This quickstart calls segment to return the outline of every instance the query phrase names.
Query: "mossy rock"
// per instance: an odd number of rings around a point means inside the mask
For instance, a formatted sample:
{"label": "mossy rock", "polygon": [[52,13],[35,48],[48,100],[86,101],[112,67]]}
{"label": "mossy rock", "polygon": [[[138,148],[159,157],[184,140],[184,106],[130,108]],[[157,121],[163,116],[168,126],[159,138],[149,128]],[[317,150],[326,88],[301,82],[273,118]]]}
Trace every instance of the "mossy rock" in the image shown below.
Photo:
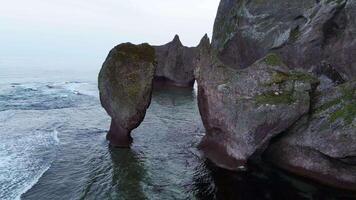
{"label": "mossy rock", "polygon": [[284,64],[282,59],[278,54],[274,53],[272,53],[268,54],[264,59],[264,62],[266,62],[266,64],[273,66],[282,66],[286,65]]}
{"label": "mossy rock", "polygon": [[125,43],[119,45],[114,48],[114,55],[111,55],[122,61],[135,61],[154,62],[155,60],[155,51],[153,47],[146,43],[138,45],[136,45],[129,43]]}
{"label": "mossy rock", "polygon": [[282,93],[274,92],[269,92],[259,95],[255,97],[257,103],[260,104],[270,104],[274,105],[279,104],[291,104],[295,102],[296,100],[293,95],[293,92],[289,91],[287,92]]}
{"label": "mossy rock", "polygon": [[286,83],[284,82],[291,81],[309,82],[312,84],[319,84],[319,80],[311,74],[304,72],[292,70],[293,71],[289,71],[288,73],[280,71],[275,71],[268,85],[279,84]]}
{"label": "mossy rock", "polygon": [[147,44],[136,45],[129,43],[124,43],[113,48],[106,59],[99,74],[98,83],[100,95],[100,100],[102,105],[105,109],[112,119],[112,125],[109,132],[110,137],[109,138],[111,144],[119,146],[125,141],[129,141],[128,136],[132,129],[136,128],[143,120],[147,109],[151,101],[152,87],[155,69],[155,52],[154,48]]}
{"label": "mossy rock", "polygon": [[332,124],[340,120],[345,122],[347,124],[351,124],[356,116],[356,105],[355,101],[356,97],[356,91],[354,87],[355,83],[350,82],[343,84],[329,90],[323,92],[316,97],[316,99],[322,99],[323,103],[319,105],[315,108],[313,108],[313,116],[318,117],[325,116],[328,118],[328,122]]}
{"label": "mossy rock", "polygon": [[351,86],[351,84],[345,84],[340,86],[342,95],[341,97],[337,99],[339,104],[341,105],[341,108],[337,110],[333,113],[331,114],[329,119],[331,123],[333,123],[338,120],[340,119],[344,121],[345,123],[350,124],[353,122],[356,116],[356,89]]}

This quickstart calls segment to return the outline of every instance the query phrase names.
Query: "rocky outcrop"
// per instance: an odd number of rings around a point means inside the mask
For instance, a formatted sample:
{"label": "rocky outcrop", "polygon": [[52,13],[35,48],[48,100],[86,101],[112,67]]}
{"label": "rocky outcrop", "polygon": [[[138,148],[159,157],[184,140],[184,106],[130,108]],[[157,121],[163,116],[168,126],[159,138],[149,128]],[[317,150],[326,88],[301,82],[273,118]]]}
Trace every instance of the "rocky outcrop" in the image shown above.
{"label": "rocky outcrop", "polygon": [[[196,75],[198,83],[198,98],[200,112],[206,129],[206,135],[200,145],[207,157],[220,166],[229,169],[237,169],[248,161],[259,156],[267,148],[266,158],[282,168],[314,179],[332,185],[350,189],[356,188],[355,169],[355,148],[355,98],[353,89],[356,72],[356,21],[356,0],[326,0],[316,1],[308,0],[294,1],[290,0],[282,1],[273,0],[268,2],[257,0],[246,1],[230,0],[221,0],[214,27],[214,33],[211,46],[206,44],[201,50],[198,57]],[[268,148],[270,140],[277,137],[272,146]]]}
{"label": "rocky outcrop", "polygon": [[[208,58],[201,58],[200,62],[206,64],[200,64],[197,74],[198,88],[198,97],[199,107],[203,122],[206,129],[206,135],[200,145],[206,156],[220,166],[229,169],[236,170],[244,166],[250,157],[262,153],[267,146],[271,138],[283,132],[305,114],[309,111],[310,101],[310,93],[318,82],[311,76],[302,72],[289,70],[279,57],[275,54],[269,54],[246,69],[238,70],[228,67],[211,57],[209,61],[203,60]],[[211,60],[213,64],[208,65]]]}
{"label": "rocky outcrop", "polygon": [[152,86],[155,69],[155,52],[154,48],[147,44],[135,45],[129,43],[125,43],[117,46],[111,50],[103,65],[99,75],[98,81],[99,87],[101,104],[112,118],[111,122],[111,126],[109,131],[107,137],[111,145],[118,147],[128,147],[131,142],[130,132],[140,124],[144,118],[147,109],[151,100]]}
{"label": "rocky outcrop", "polygon": [[194,72],[195,67],[194,62],[196,58],[200,44],[196,47],[187,47],[183,46],[177,34],[172,41],[164,45],[160,46],[155,46],[156,54],[157,67],[155,75],[155,80],[160,81],[165,81],[173,85],[187,87],[192,87],[195,81]]}
{"label": "rocky outcrop", "polygon": [[333,186],[356,190],[356,134],[355,130],[356,126],[356,80],[325,91],[315,97],[315,104],[310,115],[304,117],[288,130],[282,138],[276,140],[268,149],[266,153],[266,157],[275,164],[280,167],[293,172],[302,176],[308,177]]}
{"label": "rocky outcrop", "polygon": [[130,131],[140,124],[150,103],[153,79],[157,81],[163,80],[177,86],[192,87],[196,79],[198,83],[198,102],[202,120],[206,129],[206,134],[199,146],[206,156],[221,167],[233,170],[237,170],[245,166],[250,159],[260,158],[263,154],[265,159],[284,169],[319,181],[331,185],[351,189],[356,189],[355,81],[356,69],[356,0],[272,0],[268,1],[258,0],[221,0],[214,26],[212,44],[206,35],[197,47],[184,47],[176,35],[173,41],[161,46],[122,44],[112,50],[104,64],[99,76],[99,89],[102,104],[112,118],[108,138],[113,146],[128,146],[131,140]]}
{"label": "rocky outcrop", "polygon": [[212,44],[220,59],[225,65],[236,68],[245,68],[272,51],[279,54],[290,68],[303,68],[307,70],[313,70],[316,75],[323,75],[327,77],[331,80],[338,83],[352,79],[356,74],[356,23],[354,19],[356,15],[356,1],[352,0],[323,0],[319,1],[311,0],[299,0],[301,1],[287,0],[283,1],[275,0],[266,2],[259,0],[244,1],[230,0],[222,0],[220,4],[214,27],[214,32]]}

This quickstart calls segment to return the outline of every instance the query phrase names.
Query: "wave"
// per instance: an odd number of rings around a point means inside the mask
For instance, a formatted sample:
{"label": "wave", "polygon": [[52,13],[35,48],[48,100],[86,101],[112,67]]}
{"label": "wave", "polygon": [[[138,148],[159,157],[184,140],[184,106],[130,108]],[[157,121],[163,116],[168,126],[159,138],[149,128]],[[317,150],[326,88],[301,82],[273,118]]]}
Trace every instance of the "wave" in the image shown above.
{"label": "wave", "polygon": [[58,82],[56,83],[35,83],[9,84],[6,86],[1,86],[5,89],[0,92],[0,111],[11,110],[44,110],[68,108],[72,107],[87,106],[92,104],[98,100],[98,90],[96,84],[92,83],[82,82]]}
{"label": "wave", "polygon": [[15,200],[21,200],[21,196],[27,192],[29,190],[35,185],[36,185],[36,184],[44,174],[46,172],[50,169],[51,165],[51,164],[49,165],[39,172],[37,176],[34,177],[32,181],[28,181],[30,182],[25,186],[24,187],[20,193],[16,196]]}
{"label": "wave", "polygon": [[62,88],[75,94],[80,95],[85,95],[89,96],[98,97],[98,93],[97,84],[93,83],[83,82],[79,82],[75,81],[73,82],[69,82],[57,83],[50,85],[47,86],[52,87],[57,87]]}
{"label": "wave", "polygon": [[53,132],[53,137],[54,141],[58,144],[60,143],[60,141],[58,137],[58,132],[55,128]]}
{"label": "wave", "polygon": [[[7,110],[7,111],[0,112],[0,123],[2,118],[8,120],[0,126],[0,156],[0,199],[5,200],[20,199],[22,195],[34,186],[51,166],[57,155],[60,142],[59,133],[57,130],[56,122],[51,119],[52,114],[45,111],[32,111],[28,110],[16,111]],[[8,116],[13,116],[9,118]]]}

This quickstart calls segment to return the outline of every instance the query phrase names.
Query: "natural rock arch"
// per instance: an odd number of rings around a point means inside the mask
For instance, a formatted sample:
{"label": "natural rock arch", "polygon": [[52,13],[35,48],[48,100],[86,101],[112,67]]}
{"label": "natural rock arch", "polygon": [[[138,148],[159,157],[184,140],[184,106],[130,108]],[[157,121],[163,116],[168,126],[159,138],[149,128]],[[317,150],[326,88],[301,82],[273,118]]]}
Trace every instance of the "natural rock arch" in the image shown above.
{"label": "natural rock arch", "polygon": [[111,125],[107,137],[111,145],[117,147],[129,147],[132,141],[131,135],[131,131],[139,126],[145,117],[146,111],[150,104],[154,82],[160,83],[162,81],[171,85],[182,87],[193,87],[195,80],[194,72],[199,53],[199,49],[206,43],[210,43],[208,36],[206,34],[197,47],[186,47],[182,45],[177,34],[172,41],[162,46],[151,46],[147,44],[136,45],[129,43],[120,44],[112,49],[106,59],[99,74],[98,82],[101,102],[102,105],[111,117]]}
{"label": "natural rock arch", "polygon": [[[191,87],[195,79],[198,83],[198,101],[200,113],[206,130],[206,135],[200,145],[206,156],[220,167],[237,170],[253,157],[265,158],[270,162],[284,169],[329,185],[355,190],[356,186],[356,136],[355,132],[356,112],[356,87],[355,83],[356,63],[355,57],[356,47],[356,0],[325,0],[321,1],[307,0],[296,1],[292,0],[265,2],[259,0],[241,1],[221,0],[215,23],[212,45],[205,36],[198,48],[185,48],[176,36],[173,41],[163,46],[129,45],[134,51],[127,51],[119,46],[114,48],[108,57],[99,76],[99,87],[102,104],[112,118],[112,123],[108,138],[113,146],[129,146],[131,130],[137,127],[142,121],[150,101],[153,81],[163,79],[175,85]],[[142,48],[149,48],[153,54],[142,53]],[[131,65],[125,65],[126,57],[130,59]],[[123,101],[128,95],[133,101]],[[137,70],[132,74],[132,67]],[[272,137],[276,139],[270,144]],[[123,85],[118,90],[118,84]]]}

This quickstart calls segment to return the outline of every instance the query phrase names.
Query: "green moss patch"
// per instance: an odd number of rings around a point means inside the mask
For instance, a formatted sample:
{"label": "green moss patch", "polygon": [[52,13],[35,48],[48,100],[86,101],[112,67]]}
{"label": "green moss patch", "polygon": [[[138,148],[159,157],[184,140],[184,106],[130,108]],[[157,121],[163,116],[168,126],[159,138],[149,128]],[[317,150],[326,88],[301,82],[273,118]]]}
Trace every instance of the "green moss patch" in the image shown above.
{"label": "green moss patch", "polygon": [[343,107],[332,114],[330,116],[330,122],[332,123],[336,121],[338,119],[343,119],[347,124],[351,124],[355,118],[356,116],[356,102],[355,102],[348,104],[344,106]]}
{"label": "green moss patch", "polygon": [[292,29],[290,33],[290,36],[289,37],[291,42],[294,42],[298,40],[296,39],[298,39],[300,34],[299,27],[295,27],[297,28]]}
{"label": "green moss patch", "polygon": [[278,96],[276,93],[272,92],[269,92],[264,94],[256,96],[255,99],[257,104],[270,104],[274,105],[279,104],[291,104],[295,102],[295,98],[293,97],[293,93],[291,92],[278,93]]}
{"label": "green moss patch", "polygon": [[331,101],[327,102],[315,110],[314,113],[319,113],[324,111],[336,105],[340,104],[340,103],[342,100],[342,98],[338,98],[336,99],[335,99]]}
{"label": "green moss patch", "polygon": [[269,83],[270,85],[275,84],[280,84],[288,80],[289,78],[289,74],[287,73],[282,72],[278,71],[277,71],[273,73],[270,83]]}
{"label": "green moss patch", "polygon": [[295,81],[310,82],[311,84],[315,84],[319,83],[319,80],[310,74],[297,71],[292,71],[288,73],[283,72],[279,71],[275,71],[272,76],[271,80],[270,81],[267,85],[280,84],[281,84],[288,81]]}
{"label": "green moss patch", "polygon": [[267,55],[264,59],[264,60],[266,63],[267,64],[273,66],[280,66],[284,65],[284,64],[281,58],[278,54],[274,53],[271,53]]}
{"label": "green moss patch", "polygon": [[137,61],[152,62],[152,64],[155,60],[155,51],[153,47],[146,43],[140,45],[136,45],[129,43],[123,43],[114,48],[117,52],[116,56],[121,60],[124,61]]}
{"label": "green moss patch", "polygon": [[356,116],[356,101],[355,103],[356,95],[356,90],[347,84],[346,84],[339,86],[341,87],[342,97],[338,98],[339,102],[342,106],[342,108],[341,108],[330,115],[330,119],[329,117],[331,123],[335,122],[337,119],[341,119],[345,121],[348,124],[352,123],[354,119]]}
{"label": "green moss patch", "polygon": [[295,81],[304,81],[314,83],[319,83],[319,80],[313,76],[311,74],[297,71],[291,71],[289,75],[289,79]]}
{"label": "green moss patch", "polygon": [[319,107],[312,113],[317,114],[318,114],[325,111],[331,112],[333,110],[329,110],[329,109],[337,106],[337,110],[332,113],[329,113],[328,119],[329,118],[329,123],[333,123],[340,119],[344,121],[344,122],[348,124],[352,123],[354,119],[356,116],[356,101],[355,103],[356,95],[356,90],[349,85],[349,84],[339,85],[341,92],[341,93],[340,97],[331,100],[325,103]]}

